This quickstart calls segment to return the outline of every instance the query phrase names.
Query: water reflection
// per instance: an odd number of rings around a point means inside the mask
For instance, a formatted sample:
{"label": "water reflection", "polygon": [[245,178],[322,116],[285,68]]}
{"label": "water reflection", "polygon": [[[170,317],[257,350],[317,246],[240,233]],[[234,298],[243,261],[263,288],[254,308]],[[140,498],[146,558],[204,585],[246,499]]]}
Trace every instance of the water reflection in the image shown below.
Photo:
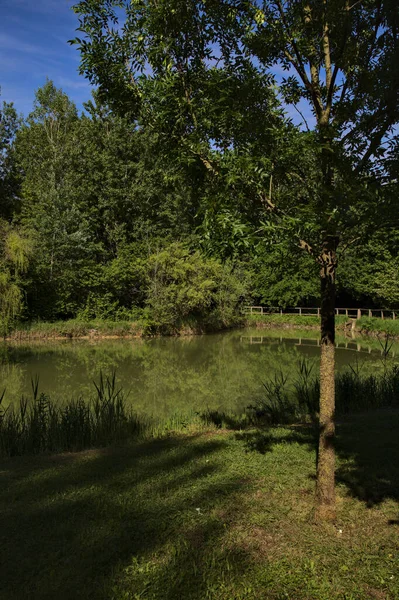
{"label": "water reflection", "polygon": [[[108,372],[116,369],[118,382],[126,390],[130,390],[130,401],[138,412],[164,417],[179,412],[201,411],[207,408],[240,411],[262,394],[264,381],[278,370],[293,376],[301,359],[306,358],[314,362],[316,371],[320,351],[314,331],[294,332],[268,331],[262,334],[257,330],[238,330],[230,332],[205,336],[140,340],[122,340],[46,342],[27,344],[0,344],[0,393],[6,388],[5,402],[12,402],[29,393],[31,376],[39,375],[41,389],[57,400],[82,395],[89,398],[93,393],[93,380],[98,378],[100,370]],[[347,340],[343,338],[337,340],[337,369],[356,363],[361,368],[382,370],[382,347],[377,340]],[[399,345],[395,344],[391,351],[392,361],[398,355]]]}
{"label": "water reflection", "polygon": [[[351,350],[357,352],[367,352],[370,354],[373,352],[380,352],[382,357],[385,353],[383,344],[379,344],[380,348],[373,347],[369,344],[370,340],[346,340],[348,339],[340,340],[338,339],[336,343],[336,348],[339,349]],[[240,339],[241,343],[256,344],[270,344],[271,336],[249,335],[242,335]],[[299,346],[320,347],[320,338],[314,339],[298,337],[299,338],[289,338],[294,344]],[[389,352],[391,358],[395,358],[396,354],[395,348],[393,345]],[[281,344],[288,339],[280,335],[279,340]]]}

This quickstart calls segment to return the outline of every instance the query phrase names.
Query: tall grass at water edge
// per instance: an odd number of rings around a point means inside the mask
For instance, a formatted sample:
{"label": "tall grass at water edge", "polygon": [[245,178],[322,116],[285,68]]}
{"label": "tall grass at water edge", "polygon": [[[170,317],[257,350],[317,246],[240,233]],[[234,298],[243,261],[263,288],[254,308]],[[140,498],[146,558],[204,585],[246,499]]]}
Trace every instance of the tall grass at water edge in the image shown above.
{"label": "tall grass at water edge", "polygon": [[[257,400],[247,408],[245,415],[239,418],[216,411],[208,411],[201,416],[204,420],[217,426],[234,428],[261,424],[276,425],[312,422],[317,422],[320,390],[320,381],[315,370],[315,364],[305,359],[298,363],[296,373],[289,377],[281,371],[274,374],[272,378],[263,383],[263,392]],[[381,344],[382,356],[380,373],[364,374],[364,364],[355,363],[336,375],[335,382],[335,403],[337,415],[386,408],[399,408],[399,365],[391,363],[389,358],[392,345],[390,336],[386,335]]]}
{"label": "tall grass at water edge", "polygon": [[89,401],[79,398],[60,405],[53,402],[49,396],[39,390],[39,381],[37,377],[32,380],[32,398],[22,397],[17,407],[11,406],[5,409],[1,407],[5,394],[5,390],[0,396],[0,455],[7,456],[47,452],[74,451],[89,447],[102,446],[137,435],[142,432],[146,424],[127,408],[126,395],[122,389],[117,387],[115,373],[105,377],[100,373],[99,383],[94,382],[96,393]]}
{"label": "tall grass at water edge", "polygon": [[[100,375],[99,382],[94,382],[95,394],[90,400],[80,398],[60,404],[53,402],[49,396],[39,390],[38,378],[32,379],[32,398],[22,397],[18,405],[2,408],[5,392],[0,393],[0,456],[77,451],[87,448],[104,446],[139,437],[153,438],[162,436],[171,431],[184,431],[189,426],[194,428],[225,427],[235,429],[251,426],[290,424],[317,421],[320,384],[313,364],[305,360],[300,362],[296,373],[290,378],[281,372],[264,382],[262,395],[240,415],[211,410],[185,415],[175,415],[166,420],[156,420],[135,414],[127,400],[128,395],[117,386],[115,373],[109,376]],[[381,373],[364,375],[362,365],[351,366],[336,376],[336,413],[340,414],[384,408],[399,408],[399,365],[391,365],[387,359],[390,346],[386,343],[383,355],[383,368]]]}
{"label": "tall grass at water edge", "polygon": [[105,376],[100,371],[99,382],[93,382],[95,391],[93,397],[87,400],[81,397],[56,404],[45,392],[39,392],[39,377],[32,379],[32,391],[31,398],[22,397],[17,406],[2,407],[5,395],[5,389],[0,395],[0,456],[6,456],[77,451],[89,448],[105,446],[139,438],[156,438],[165,435],[170,431],[183,431],[191,424],[203,429],[204,423],[196,413],[185,415],[176,414],[162,420],[136,414],[128,400],[129,394],[117,386],[115,372]]}
{"label": "tall grass at water edge", "polygon": [[[315,364],[303,359],[298,365],[297,374],[291,380],[280,371],[263,384],[264,392],[263,396],[253,405],[248,408],[257,420],[262,419],[273,425],[293,422],[314,421],[318,420],[318,412],[320,388],[320,381],[314,370]],[[335,382],[335,406],[337,415],[383,408],[399,408],[399,365],[391,363],[389,359],[392,343],[388,335],[381,342],[382,357],[380,373],[363,374],[364,365],[357,362],[336,375]]]}

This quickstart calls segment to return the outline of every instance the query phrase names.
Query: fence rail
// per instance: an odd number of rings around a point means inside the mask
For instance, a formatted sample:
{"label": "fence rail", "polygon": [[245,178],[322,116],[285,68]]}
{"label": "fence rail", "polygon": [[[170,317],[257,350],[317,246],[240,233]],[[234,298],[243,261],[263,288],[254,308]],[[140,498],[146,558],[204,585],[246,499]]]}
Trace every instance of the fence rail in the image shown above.
{"label": "fence rail", "polygon": [[[246,306],[244,309],[244,314],[258,314],[263,315],[274,314],[289,315],[312,316],[320,316],[320,307],[296,307],[284,309],[278,307]],[[335,314],[338,316],[345,316],[351,319],[359,319],[363,316],[372,317],[377,317],[383,319],[394,319],[399,318],[399,309],[393,309],[389,310],[383,309],[355,308],[335,308]]]}

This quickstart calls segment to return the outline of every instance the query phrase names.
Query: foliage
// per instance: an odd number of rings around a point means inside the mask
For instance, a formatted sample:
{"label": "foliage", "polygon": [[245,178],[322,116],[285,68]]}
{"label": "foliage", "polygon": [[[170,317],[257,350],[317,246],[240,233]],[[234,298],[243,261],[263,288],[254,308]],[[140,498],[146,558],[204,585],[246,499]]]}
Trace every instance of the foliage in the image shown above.
{"label": "foliage", "polygon": [[[309,190],[303,187],[303,172],[316,173],[312,140],[285,123],[270,94],[268,98],[271,120],[264,132],[255,133],[253,120],[243,116],[241,137],[221,149],[208,136],[216,121],[204,126],[201,134],[213,147],[190,150],[171,143],[161,130],[139,125],[129,114],[119,116],[95,93],[80,116],[64,92],[49,81],[37,91],[34,110],[21,126],[11,119],[5,153],[12,156],[13,170],[18,166],[19,198],[13,205],[14,224],[7,234],[9,248],[2,263],[3,290],[10,290],[8,304],[15,303],[15,318],[56,321],[61,319],[141,321],[146,331],[174,331],[183,325],[191,328],[200,321],[199,329],[235,322],[241,302],[284,306],[320,303],[317,269],[311,257],[294,250],[286,235],[298,226],[297,220],[272,222],[266,214],[262,190],[271,188],[284,205],[292,197],[303,198],[303,211],[310,202]],[[377,236],[364,251],[346,250],[341,260],[339,283],[345,298],[361,297],[363,304],[394,305],[398,290],[395,273],[397,252],[394,232],[389,237]],[[29,265],[19,267],[17,276],[8,270],[12,262],[29,259]],[[165,270],[161,283],[156,269],[159,254]],[[19,240],[27,244],[26,252],[17,256]],[[175,257],[179,265],[179,273],[169,274]],[[220,131],[232,131],[229,122],[223,121]],[[293,160],[300,152],[303,163],[294,165]],[[198,265],[198,278],[192,275]],[[263,154],[267,146],[271,154]]]}
{"label": "foliage", "polygon": [[170,332],[182,325],[190,316],[205,324],[213,322],[223,324],[231,323],[238,305],[246,295],[247,291],[245,274],[241,274],[241,281],[229,264],[223,265],[217,260],[204,258],[197,252],[192,254],[180,244],[175,244],[149,257],[149,278],[147,304],[150,310],[151,320],[149,327],[157,330]]}
{"label": "foliage", "polygon": [[399,268],[399,248],[397,231],[394,229],[384,236],[377,232],[364,247],[355,252],[349,248],[342,258],[342,267],[340,271],[340,286],[358,300],[368,302],[372,301],[376,307],[387,308],[395,308],[399,306],[399,282],[398,278]]}
{"label": "foliage", "polygon": [[21,287],[21,277],[26,273],[32,253],[32,244],[31,239],[22,232],[13,228],[5,222],[0,220],[0,334],[5,335],[10,327],[21,314],[23,307],[23,293]]}
{"label": "foliage", "polygon": [[262,306],[292,307],[299,306],[317,306],[320,302],[320,293],[317,269],[311,257],[303,253],[293,253],[291,248],[285,244],[267,246],[258,251],[251,264],[254,271],[254,294],[259,298],[258,303]]}

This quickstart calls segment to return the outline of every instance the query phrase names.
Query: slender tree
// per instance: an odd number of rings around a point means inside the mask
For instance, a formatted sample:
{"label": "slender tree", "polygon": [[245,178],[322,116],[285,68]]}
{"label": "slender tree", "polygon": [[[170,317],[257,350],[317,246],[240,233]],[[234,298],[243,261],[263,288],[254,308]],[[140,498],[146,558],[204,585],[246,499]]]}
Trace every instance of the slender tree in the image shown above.
{"label": "slender tree", "polygon": [[[384,164],[385,152],[399,119],[399,73],[396,67],[399,57],[399,14],[396,0],[270,0],[263,2],[232,0],[83,0],[75,6],[83,36],[74,40],[81,52],[81,70],[99,89],[99,93],[117,109],[148,126],[182,149],[182,158],[195,157],[219,183],[227,173],[235,173],[224,178],[233,197],[237,186],[237,169],[230,169],[233,158],[245,167],[241,176],[270,217],[263,217],[263,231],[287,234],[315,258],[320,268],[321,308],[320,426],[317,483],[317,517],[332,520],[335,515],[334,464],[334,389],[335,285],[338,249],[364,237],[369,223],[385,220],[389,196],[381,186],[386,174]],[[283,120],[277,101],[295,107],[308,133],[297,133]]]}
{"label": "slender tree", "polygon": [[18,188],[19,180],[14,158],[13,145],[14,139],[20,125],[20,120],[12,103],[3,102],[0,108],[0,217],[10,219],[18,204]]}

